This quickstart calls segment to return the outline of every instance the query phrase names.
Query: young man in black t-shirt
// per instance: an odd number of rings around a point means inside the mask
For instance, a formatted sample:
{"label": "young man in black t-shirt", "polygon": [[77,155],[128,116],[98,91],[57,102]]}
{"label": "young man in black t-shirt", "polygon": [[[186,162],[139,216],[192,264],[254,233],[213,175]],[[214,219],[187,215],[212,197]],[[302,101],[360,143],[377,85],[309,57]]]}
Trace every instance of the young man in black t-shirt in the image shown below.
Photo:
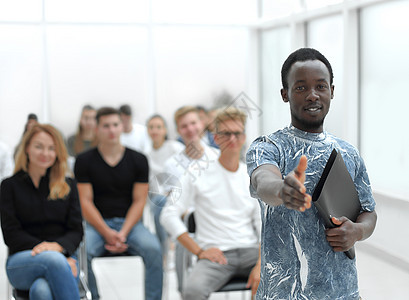
{"label": "young man in black t-shirt", "polygon": [[161,247],[157,237],[151,233],[144,226],[141,220],[143,211],[147,199],[149,169],[146,157],[142,154],[124,147],[120,142],[120,135],[122,131],[122,125],[118,110],[106,107],[97,111],[97,132],[98,146],[78,156],[75,165],[75,173],[78,183],[78,187],[83,215],[87,222],[86,233],[87,245],[89,285],[91,290],[93,299],[100,299],[91,263],[92,259],[101,255],[107,250],[113,253],[122,253],[126,251],[133,255],[139,255],[143,258],[146,270],[145,275],[145,299],[161,300],[163,275]]}

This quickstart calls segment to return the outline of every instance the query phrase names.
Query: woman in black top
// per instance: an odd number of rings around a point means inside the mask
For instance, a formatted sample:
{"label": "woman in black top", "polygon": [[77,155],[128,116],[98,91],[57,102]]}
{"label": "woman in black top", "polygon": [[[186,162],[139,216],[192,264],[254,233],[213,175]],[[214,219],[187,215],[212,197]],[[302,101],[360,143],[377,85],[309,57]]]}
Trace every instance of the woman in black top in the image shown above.
{"label": "woman in black top", "polygon": [[67,152],[62,138],[58,131],[50,125],[43,125],[37,124],[26,134],[17,152],[14,176],[2,181],[0,195],[1,225],[5,242],[9,250],[9,255],[6,265],[6,270],[10,283],[16,288],[22,290],[29,290],[31,300],[71,300],[80,299],[76,278],[77,274],[76,261],[72,257],[83,236],[82,219],[77,190],[74,180],[65,177],[67,169]]}

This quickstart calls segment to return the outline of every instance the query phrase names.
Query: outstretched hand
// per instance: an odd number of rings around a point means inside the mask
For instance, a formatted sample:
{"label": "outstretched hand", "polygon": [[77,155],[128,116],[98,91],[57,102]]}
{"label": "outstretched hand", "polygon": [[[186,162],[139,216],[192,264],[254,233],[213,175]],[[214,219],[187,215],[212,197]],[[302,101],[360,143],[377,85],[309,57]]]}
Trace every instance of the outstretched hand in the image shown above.
{"label": "outstretched hand", "polygon": [[284,204],[287,208],[297,210],[303,212],[307,209],[311,207],[311,201],[312,199],[310,195],[306,193],[306,189],[304,185],[306,176],[305,171],[307,167],[307,159],[305,155],[302,155],[296,168],[285,177],[281,190],[279,194]]}

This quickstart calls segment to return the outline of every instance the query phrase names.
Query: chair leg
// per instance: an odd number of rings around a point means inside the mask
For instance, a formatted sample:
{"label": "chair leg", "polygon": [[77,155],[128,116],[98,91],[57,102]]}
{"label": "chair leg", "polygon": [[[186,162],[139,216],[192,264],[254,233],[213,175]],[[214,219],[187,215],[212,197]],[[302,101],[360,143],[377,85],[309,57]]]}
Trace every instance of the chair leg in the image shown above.
{"label": "chair leg", "polygon": [[7,299],[11,300],[15,300],[13,293],[13,288],[9,282],[7,280]]}
{"label": "chair leg", "polygon": [[80,269],[79,280],[79,288],[80,292],[81,300],[92,300],[92,296],[87,283],[84,272],[81,270]]}

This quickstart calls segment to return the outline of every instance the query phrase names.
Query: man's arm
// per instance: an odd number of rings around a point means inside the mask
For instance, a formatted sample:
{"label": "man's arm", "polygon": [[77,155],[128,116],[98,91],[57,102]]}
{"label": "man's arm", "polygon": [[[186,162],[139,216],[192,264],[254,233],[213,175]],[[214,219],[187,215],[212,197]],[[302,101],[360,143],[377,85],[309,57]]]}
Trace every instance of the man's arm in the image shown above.
{"label": "man's arm", "polygon": [[333,248],[337,252],[341,252],[346,251],[352,248],[357,241],[361,241],[366,239],[371,236],[375,228],[376,223],[377,219],[377,215],[375,211],[371,212],[364,212],[359,215],[355,223],[345,217],[335,218],[333,216],[332,221],[335,225],[339,225],[339,227],[328,229],[326,233],[328,241]]}
{"label": "man's arm", "polygon": [[283,204],[290,209],[298,210],[302,212],[311,207],[311,196],[306,193],[306,189],[304,185],[305,179],[305,172],[307,165],[307,158],[302,156],[297,167],[283,179],[280,170],[275,166],[270,164],[262,165],[254,170],[251,176],[251,183],[260,199],[272,206],[277,206]]}
{"label": "man's arm", "polygon": [[134,183],[132,193],[132,203],[128,210],[122,227],[119,233],[126,238],[133,227],[141,218],[143,214],[143,211],[145,206],[148,193],[148,187],[149,187],[148,183]]}
{"label": "man's arm", "polygon": [[115,244],[118,242],[117,233],[116,231],[112,229],[106,224],[99,211],[95,206],[93,199],[93,191],[91,183],[79,183],[77,184],[80,201],[83,216],[87,222],[91,224],[104,238],[108,244]]}
{"label": "man's arm", "polygon": [[187,250],[194,254],[199,258],[197,259],[207,259],[213,262],[215,262],[221,264],[227,264],[227,260],[223,253],[220,249],[216,248],[213,248],[203,249],[191,238],[187,232],[184,233],[177,237],[177,239]]}
{"label": "man's arm", "polygon": [[253,297],[256,293],[261,279],[260,277],[261,271],[261,245],[259,245],[259,254],[258,259],[249,276],[246,287],[249,288],[251,287],[252,295]]}
{"label": "man's arm", "polygon": [[182,190],[181,188],[181,194],[179,199],[173,199],[169,197],[166,204],[161,213],[160,217],[160,221],[162,225],[172,237],[177,239],[186,249],[195,255],[197,255],[199,259],[208,259],[214,262],[218,262],[225,265],[227,262],[222,251],[216,248],[202,249],[200,247],[189,235],[186,227],[182,220],[182,217],[191,206],[191,203],[195,197],[195,192],[192,186],[189,178],[186,176],[181,179]]}

